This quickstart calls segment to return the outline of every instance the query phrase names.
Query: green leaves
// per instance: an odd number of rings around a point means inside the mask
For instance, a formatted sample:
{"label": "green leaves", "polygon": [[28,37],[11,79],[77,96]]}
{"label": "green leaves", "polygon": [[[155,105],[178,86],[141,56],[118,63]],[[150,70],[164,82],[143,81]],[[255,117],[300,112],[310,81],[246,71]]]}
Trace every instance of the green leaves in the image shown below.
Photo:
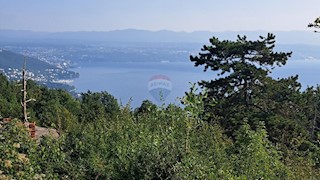
{"label": "green leaves", "polygon": [[96,92],[94,93],[89,91],[86,93],[82,93],[81,98],[81,110],[80,117],[82,123],[90,122],[103,118],[110,118],[115,114],[119,112],[119,106],[117,101],[113,96],[106,92]]}
{"label": "green leaves", "polygon": [[250,179],[262,179],[266,178],[275,179],[283,179],[287,177],[290,172],[280,160],[280,156],[276,149],[267,138],[267,133],[263,124],[263,122],[256,131],[253,131],[248,124],[245,122],[235,134],[236,140],[232,149],[233,149],[232,158],[234,163],[233,167],[236,174],[241,177],[250,177]]}
{"label": "green leaves", "polygon": [[6,123],[0,122],[0,179],[32,179],[36,174],[32,165],[33,160],[30,155],[30,153],[35,147],[35,142],[29,138],[29,133],[28,135],[27,129],[22,123],[15,119],[10,122]]}
{"label": "green leaves", "polygon": [[[266,37],[260,36],[258,40],[252,41],[245,36],[238,36],[237,41],[221,40],[215,37],[210,40],[211,45],[204,46],[198,56],[190,56],[191,61],[197,66],[204,66],[204,71],[211,69],[217,77],[210,81],[202,81],[198,83],[207,93],[206,97],[187,93],[186,110],[196,117],[202,117],[198,114],[206,114],[205,118],[199,118],[208,122],[218,122],[229,137],[235,140],[233,150],[229,155],[233,157],[233,171],[228,171],[240,179],[250,178],[254,179],[265,178],[292,177],[288,169],[282,168],[285,162],[280,160],[280,152],[284,154],[283,159],[294,157],[294,162],[286,163],[294,172],[296,168],[303,172],[298,166],[305,163],[306,169],[313,167],[308,163],[311,157],[304,157],[305,154],[317,156],[318,149],[304,145],[310,143],[319,147],[318,140],[320,125],[318,89],[310,88],[301,94],[301,84],[297,82],[299,76],[294,76],[275,80],[268,76],[275,67],[284,65],[292,53],[274,52],[275,42],[275,36],[269,33]],[[202,104],[198,102],[199,98],[203,98]],[[290,151],[297,153],[291,156]],[[280,149],[274,149],[275,144]],[[303,177],[301,172],[297,177]],[[311,173],[305,176],[312,177]],[[316,170],[310,172],[320,172]],[[261,122],[265,123],[262,127]]]}

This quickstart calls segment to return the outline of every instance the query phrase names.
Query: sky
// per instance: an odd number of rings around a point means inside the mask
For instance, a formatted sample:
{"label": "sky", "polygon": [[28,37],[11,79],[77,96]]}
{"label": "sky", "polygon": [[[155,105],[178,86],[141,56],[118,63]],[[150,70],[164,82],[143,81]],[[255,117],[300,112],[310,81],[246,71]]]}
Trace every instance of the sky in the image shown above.
{"label": "sky", "polygon": [[186,32],[199,31],[238,31],[247,30],[252,31],[256,30],[277,31],[308,30],[307,25],[315,20],[315,18],[320,16],[320,0],[0,0],[0,29],[26,30],[39,31],[59,32],[64,31],[107,31],[125,29],[139,29],[156,31],[161,30],[186,31]]}

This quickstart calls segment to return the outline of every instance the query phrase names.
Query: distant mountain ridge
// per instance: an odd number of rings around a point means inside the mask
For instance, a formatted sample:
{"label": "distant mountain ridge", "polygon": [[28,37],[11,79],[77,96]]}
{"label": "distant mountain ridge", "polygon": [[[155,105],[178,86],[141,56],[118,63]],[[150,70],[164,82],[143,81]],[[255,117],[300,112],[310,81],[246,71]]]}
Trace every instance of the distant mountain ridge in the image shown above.
{"label": "distant mountain ridge", "polygon": [[[260,35],[264,36],[269,32],[265,31],[234,31],[214,32],[206,31],[184,32],[179,32],[164,30],[158,31],[154,31],[131,29],[125,29],[127,30],[102,31],[88,31],[66,32],[39,32],[19,30],[0,30],[0,43],[15,42],[68,42],[72,43],[91,42],[156,42],[188,43],[207,43],[209,38],[215,36],[224,39],[235,40],[238,34],[247,36],[251,39],[257,39]],[[307,44],[320,45],[320,35],[309,31],[276,31],[271,33],[275,34],[276,36],[277,43],[286,44]]]}

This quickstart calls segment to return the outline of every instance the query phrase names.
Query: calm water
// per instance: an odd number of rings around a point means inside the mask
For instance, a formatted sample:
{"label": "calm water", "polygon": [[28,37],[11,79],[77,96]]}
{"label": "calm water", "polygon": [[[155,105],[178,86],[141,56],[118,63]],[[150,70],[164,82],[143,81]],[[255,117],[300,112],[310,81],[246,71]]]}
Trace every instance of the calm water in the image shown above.
{"label": "calm water", "polygon": [[[189,90],[190,86],[189,82],[195,83],[201,80],[209,80],[215,77],[213,72],[203,72],[203,67],[194,67],[191,62],[180,62],[148,63],[116,63],[106,63],[87,66],[83,66],[74,70],[80,73],[80,78],[75,80],[73,84],[77,87],[78,92],[85,92],[89,90],[94,92],[99,91],[106,91],[115,96],[122,104],[126,104],[132,98],[131,106],[136,107],[140,105],[143,100],[148,99],[157,104],[161,104],[154,95],[149,94],[148,85],[151,78],[156,75],[164,75],[169,78],[172,84],[171,92],[165,100],[165,103],[179,103],[176,97],[182,97],[185,92]],[[283,67],[274,69],[273,77],[287,77],[292,75],[299,74],[299,80],[302,84],[304,89],[308,85],[313,85],[320,84],[320,61],[315,60],[305,61],[291,60]]]}

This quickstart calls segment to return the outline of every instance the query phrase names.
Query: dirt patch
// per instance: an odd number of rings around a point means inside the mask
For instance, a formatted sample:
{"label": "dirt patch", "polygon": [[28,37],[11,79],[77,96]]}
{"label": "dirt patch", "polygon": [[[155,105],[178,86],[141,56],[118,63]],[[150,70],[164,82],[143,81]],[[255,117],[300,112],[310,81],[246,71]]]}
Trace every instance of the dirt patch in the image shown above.
{"label": "dirt patch", "polygon": [[59,134],[56,129],[51,128],[47,128],[36,126],[35,127],[35,139],[39,139],[43,136],[50,136],[54,138],[58,138],[59,136]]}
{"label": "dirt patch", "polygon": [[[20,122],[21,126],[25,126],[28,130],[31,138],[32,138],[38,141],[39,140],[44,136],[49,136],[54,138],[58,138],[60,136],[57,130],[52,128],[47,128],[38,126],[37,127],[35,123],[29,123],[31,122],[24,123]],[[4,118],[0,119],[0,124],[10,123],[12,119],[13,118]]]}

